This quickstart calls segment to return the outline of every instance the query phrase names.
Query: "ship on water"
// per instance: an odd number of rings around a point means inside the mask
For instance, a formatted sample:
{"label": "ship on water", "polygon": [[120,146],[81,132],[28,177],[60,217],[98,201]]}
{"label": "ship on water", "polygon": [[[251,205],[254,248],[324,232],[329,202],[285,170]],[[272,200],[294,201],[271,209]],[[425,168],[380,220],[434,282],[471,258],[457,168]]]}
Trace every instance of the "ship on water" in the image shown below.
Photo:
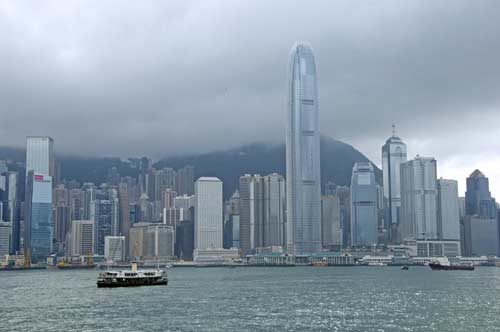
{"label": "ship on water", "polygon": [[434,270],[463,270],[472,271],[475,269],[473,265],[470,264],[456,263],[453,264],[449,262],[449,260],[445,258],[433,261],[428,264],[431,269]]}
{"label": "ship on water", "polygon": [[145,269],[137,270],[137,262],[132,262],[131,266],[131,270],[113,270],[99,273],[97,281],[97,288],[105,287],[109,288],[116,287],[151,286],[156,285],[168,285],[168,278],[164,270],[156,269]]}

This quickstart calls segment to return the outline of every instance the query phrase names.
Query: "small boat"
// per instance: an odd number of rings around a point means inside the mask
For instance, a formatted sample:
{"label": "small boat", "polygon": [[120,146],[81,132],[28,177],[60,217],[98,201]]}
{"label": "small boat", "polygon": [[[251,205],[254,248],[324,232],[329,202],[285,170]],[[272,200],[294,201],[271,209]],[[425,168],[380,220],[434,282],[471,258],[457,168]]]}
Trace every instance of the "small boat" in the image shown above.
{"label": "small boat", "polygon": [[368,262],[367,265],[370,266],[388,266],[388,264],[383,262]]}
{"label": "small boat", "polygon": [[407,270],[410,268],[406,265],[402,265],[401,268],[401,270]]}
{"label": "small boat", "polygon": [[136,261],[131,263],[131,270],[123,271],[108,271],[100,273],[97,280],[97,288],[105,287],[109,288],[116,287],[151,286],[156,285],[168,285],[168,278],[164,270],[156,269],[138,270]]}
{"label": "small boat", "polygon": [[318,267],[326,267],[328,266],[328,262],[325,260],[321,260],[323,261],[314,261],[312,264],[313,266]]}

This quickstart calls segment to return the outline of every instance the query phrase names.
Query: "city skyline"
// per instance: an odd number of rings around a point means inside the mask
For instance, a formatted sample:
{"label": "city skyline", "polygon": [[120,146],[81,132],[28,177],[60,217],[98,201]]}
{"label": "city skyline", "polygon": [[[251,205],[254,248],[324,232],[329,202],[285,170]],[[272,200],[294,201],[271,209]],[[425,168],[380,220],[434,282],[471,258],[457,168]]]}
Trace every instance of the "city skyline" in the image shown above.
{"label": "city skyline", "polygon": [[[433,156],[439,161],[438,177],[463,179],[475,169],[480,169],[492,179],[492,191],[500,197],[499,142],[496,136],[498,69],[496,63],[500,50],[496,35],[495,2],[486,10],[484,4],[459,1],[437,3],[421,6],[415,0],[391,6],[363,4],[354,7],[346,2],[318,2],[304,11],[299,2],[239,4],[228,7],[224,3],[136,4],[123,7],[119,14],[114,14],[114,5],[80,3],[34,6],[16,2],[3,2],[0,6],[3,28],[0,32],[5,43],[0,62],[8,86],[3,87],[0,139],[2,145],[23,146],[25,135],[49,135],[59,142],[57,149],[62,153],[72,152],[85,155],[144,155],[158,156],[223,149],[254,141],[282,141],[284,107],[286,103],[285,85],[286,65],[282,60],[295,40],[307,40],[313,45],[321,73],[318,77],[324,112],[320,126],[323,133],[354,145],[381,168],[380,144],[389,136],[391,123],[396,123],[398,134],[408,146],[408,159],[418,154]],[[290,23],[300,17],[318,24],[299,28]],[[239,128],[238,134],[230,140],[223,134],[227,127]],[[248,27],[257,17],[261,23],[254,33],[248,34]],[[122,130],[105,130],[109,123]],[[466,185],[460,180],[459,191],[462,195]],[[459,22],[474,22],[465,29]],[[288,11],[276,10],[279,6],[286,6]],[[358,121],[368,116],[371,121]],[[255,121],[264,116],[266,121]]]}

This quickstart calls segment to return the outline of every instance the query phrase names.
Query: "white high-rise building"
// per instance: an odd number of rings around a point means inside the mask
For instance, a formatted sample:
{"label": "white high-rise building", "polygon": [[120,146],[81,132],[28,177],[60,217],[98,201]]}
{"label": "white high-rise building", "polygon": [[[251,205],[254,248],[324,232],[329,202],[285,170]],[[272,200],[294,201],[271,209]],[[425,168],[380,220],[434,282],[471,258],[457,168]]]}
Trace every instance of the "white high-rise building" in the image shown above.
{"label": "white high-rise building", "polygon": [[321,214],[320,159],[320,139],[318,97],[315,58],[310,46],[303,43],[297,43],[292,47],[289,60],[289,81],[288,90],[289,96],[287,116],[286,143],[287,219],[287,252],[294,255],[308,254],[321,251]]}
{"label": "white high-rise building", "polygon": [[71,233],[70,237],[71,243],[71,256],[77,256],[93,254],[94,244],[95,239],[94,236],[94,227],[95,225],[93,220],[73,220],[71,227]]}
{"label": "white high-rise building", "polygon": [[55,173],[54,143],[53,139],[47,136],[28,136],[26,143],[26,176],[29,171],[33,171],[35,174],[39,174],[54,177]]}
{"label": "white high-rise building", "polygon": [[437,182],[438,198],[437,202],[438,214],[438,235],[440,239],[447,240],[460,240],[460,222],[459,209],[458,186],[458,182],[455,180],[449,180],[440,178]]}
{"label": "white high-rise building", "polygon": [[407,150],[406,145],[400,138],[396,136],[393,125],[393,134],[382,147],[383,188],[385,209],[384,227],[389,234],[388,235],[390,241],[395,241],[395,231],[397,226],[400,222],[401,192],[401,181],[400,164],[407,161]]}
{"label": "white high-rise building", "polygon": [[215,177],[200,177],[195,183],[195,204],[194,245],[195,250],[202,250],[223,248],[223,200],[222,181]]}
{"label": "white high-rise building", "polygon": [[410,239],[411,240],[433,240],[438,239],[437,212],[437,185],[436,176],[437,168],[435,159],[417,156],[416,158],[401,164],[401,209],[400,240]]}

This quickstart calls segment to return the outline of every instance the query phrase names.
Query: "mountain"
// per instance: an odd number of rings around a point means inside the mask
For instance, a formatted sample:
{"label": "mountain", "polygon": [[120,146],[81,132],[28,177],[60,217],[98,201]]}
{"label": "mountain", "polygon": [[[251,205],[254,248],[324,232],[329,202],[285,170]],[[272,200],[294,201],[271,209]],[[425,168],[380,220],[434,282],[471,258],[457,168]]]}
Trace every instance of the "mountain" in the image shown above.
{"label": "mountain", "polygon": [[[160,168],[165,167],[180,168],[188,164],[194,166],[195,172],[195,177],[204,176],[215,176],[221,179],[224,185],[224,197],[228,198],[238,186],[239,176],[246,174],[258,174],[265,175],[275,172],[285,175],[285,144],[278,144],[272,145],[260,143],[255,143],[224,151],[213,152],[187,156],[179,156],[166,158],[156,163],[155,167]],[[339,185],[349,185],[353,166],[355,162],[364,161],[369,161],[367,157],[350,145],[328,137],[322,136],[321,141],[321,172],[322,184],[332,181]],[[380,169],[375,166],[375,175],[380,184],[382,175]]]}
{"label": "mountain", "polygon": [[[154,164],[155,168],[170,167],[175,169],[190,165],[195,167],[195,178],[201,176],[217,176],[224,182],[224,197],[228,198],[238,186],[238,180],[241,175],[247,174],[258,174],[265,175],[275,172],[285,175],[285,144],[275,144],[255,143],[227,150],[182,156],[167,157]],[[132,168],[130,164],[118,158],[90,158],[70,156],[57,156],[61,179],[69,180],[73,179],[81,183],[88,182],[100,183],[105,182],[109,171],[112,167],[116,167],[121,176],[137,176],[137,169]],[[350,145],[328,137],[322,136],[321,141],[321,172],[322,184],[332,181],[339,185],[349,185],[352,168],[355,162],[368,160],[363,154]],[[16,162],[24,162],[25,154],[24,149],[6,148],[0,147],[0,159],[6,159]],[[376,178],[381,183],[381,170],[375,167]]]}

